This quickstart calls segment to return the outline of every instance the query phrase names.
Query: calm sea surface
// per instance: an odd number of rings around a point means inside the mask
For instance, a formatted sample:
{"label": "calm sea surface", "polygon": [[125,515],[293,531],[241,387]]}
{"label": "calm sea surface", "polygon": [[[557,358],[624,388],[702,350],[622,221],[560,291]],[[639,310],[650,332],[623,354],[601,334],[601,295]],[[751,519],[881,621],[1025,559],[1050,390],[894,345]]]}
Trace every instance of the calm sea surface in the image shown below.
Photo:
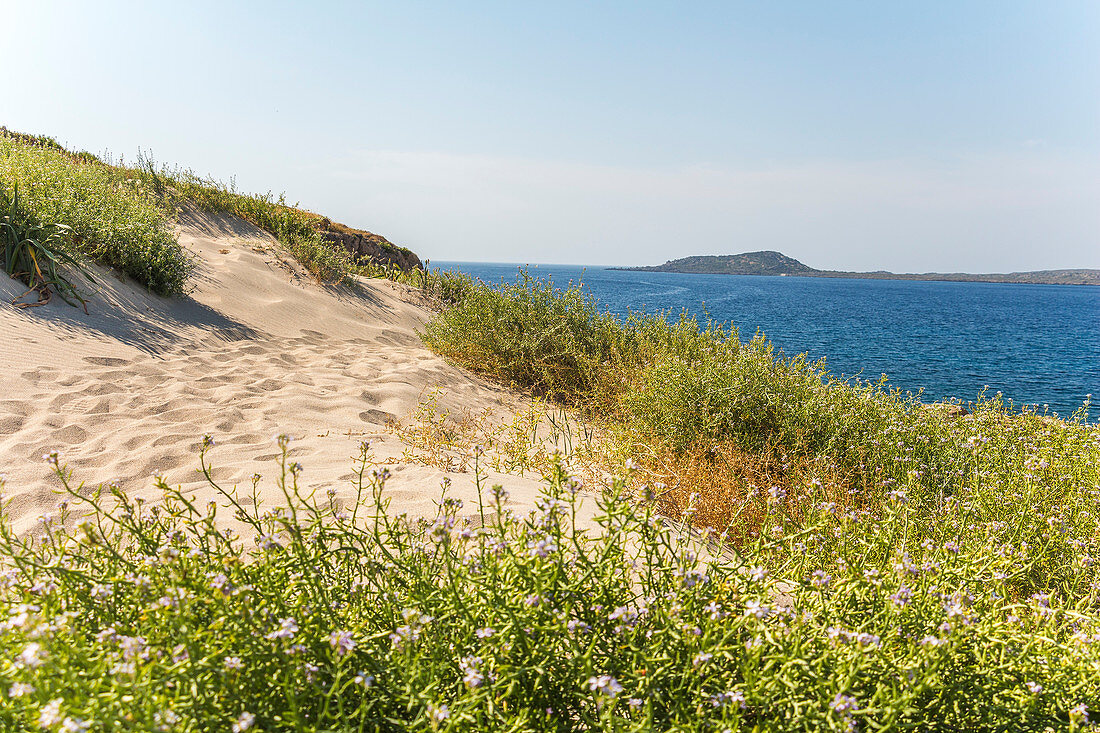
{"label": "calm sea surface", "polygon": [[[1100,395],[1100,287],[836,279],[631,272],[558,265],[531,266],[531,273],[562,286],[578,280],[611,312],[620,315],[630,311],[684,310],[738,327],[744,341],[760,330],[785,354],[806,353],[814,359],[825,357],[832,373],[874,380],[886,373],[892,386],[912,392],[923,389],[926,402],[952,397],[973,401],[987,385],[990,394],[1000,392],[1016,404],[1049,405],[1049,409],[1065,417],[1081,406],[1087,394]],[[515,281],[519,265],[432,261],[432,266],[459,270],[488,282]],[[1090,422],[1100,417],[1100,408],[1091,409]]]}

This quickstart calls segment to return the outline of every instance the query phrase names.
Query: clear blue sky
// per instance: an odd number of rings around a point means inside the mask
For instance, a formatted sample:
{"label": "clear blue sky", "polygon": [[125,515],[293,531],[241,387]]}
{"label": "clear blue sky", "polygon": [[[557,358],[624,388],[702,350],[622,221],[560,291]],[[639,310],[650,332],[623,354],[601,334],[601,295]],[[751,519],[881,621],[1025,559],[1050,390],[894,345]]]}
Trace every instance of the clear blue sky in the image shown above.
{"label": "clear blue sky", "polygon": [[991,271],[1100,266],[1100,2],[985,2],[531,3],[29,2],[0,0],[0,125],[56,137],[74,147],[132,157],[140,146],[162,160],[237,182],[242,189],[282,191],[312,210],[384,235],[433,259],[643,265],[685,255],[777,249],[819,268]]}

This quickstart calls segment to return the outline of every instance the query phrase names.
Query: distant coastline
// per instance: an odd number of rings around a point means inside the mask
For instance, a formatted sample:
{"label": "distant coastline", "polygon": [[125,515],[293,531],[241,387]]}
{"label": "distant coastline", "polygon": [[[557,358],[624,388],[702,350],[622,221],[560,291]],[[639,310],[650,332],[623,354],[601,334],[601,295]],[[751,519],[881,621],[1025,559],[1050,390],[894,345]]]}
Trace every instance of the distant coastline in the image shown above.
{"label": "distant coastline", "polygon": [[858,279],[976,282],[1073,285],[1085,285],[1100,286],[1100,269],[1068,269],[1021,272],[977,274],[973,273],[894,273],[886,271],[862,272],[823,270],[812,268],[795,259],[774,251],[760,251],[729,255],[711,255],[693,256],[671,260],[656,266],[619,267],[607,268],[613,270],[652,272],[668,272],[688,274],[713,274],[816,277]]}

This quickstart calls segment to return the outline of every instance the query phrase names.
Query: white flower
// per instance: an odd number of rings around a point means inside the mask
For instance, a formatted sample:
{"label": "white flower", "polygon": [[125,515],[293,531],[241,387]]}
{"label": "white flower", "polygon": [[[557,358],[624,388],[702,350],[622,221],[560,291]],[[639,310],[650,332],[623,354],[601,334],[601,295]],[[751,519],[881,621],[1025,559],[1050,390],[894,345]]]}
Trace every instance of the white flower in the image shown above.
{"label": "white flower", "polygon": [[79,718],[65,717],[61,722],[60,730],[64,733],[86,733],[89,729],[91,724]]}
{"label": "white flower", "polygon": [[238,657],[234,656],[228,656],[223,660],[224,667],[227,671],[238,670],[243,668],[242,660]]}
{"label": "white flower", "polygon": [[255,722],[255,716],[251,713],[246,711],[241,713],[241,714],[232,726],[233,733],[242,733],[252,728]]}
{"label": "white flower", "polygon": [[770,607],[755,600],[751,600],[746,603],[744,615],[747,617],[754,617],[758,619],[762,619],[772,614],[772,610]]}
{"label": "white flower", "polygon": [[40,709],[38,720],[39,727],[46,729],[51,728],[60,723],[62,719],[60,712],[60,707],[62,702],[62,698],[56,698],[51,701]]}
{"label": "white flower", "polygon": [[8,691],[8,696],[12,698],[17,698],[26,695],[32,694],[37,690],[33,685],[17,682],[11,685]]}
{"label": "white flower", "polygon": [[491,627],[486,627],[475,630],[475,635],[479,638],[489,638],[497,632]]}
{"label": "white flower", "polygon": [[39,643],[31,642],[25,646],[18,658],[19,662],[24,666],[31,668],[36,668],[42,665],[46,657]]}
{"label": "white flower", "polygon": [[1033,681],[1029,681],[1025,683],[1025,686],[1031,694],[1036,695],[1042,692],[1043,688],[1042,685]]}

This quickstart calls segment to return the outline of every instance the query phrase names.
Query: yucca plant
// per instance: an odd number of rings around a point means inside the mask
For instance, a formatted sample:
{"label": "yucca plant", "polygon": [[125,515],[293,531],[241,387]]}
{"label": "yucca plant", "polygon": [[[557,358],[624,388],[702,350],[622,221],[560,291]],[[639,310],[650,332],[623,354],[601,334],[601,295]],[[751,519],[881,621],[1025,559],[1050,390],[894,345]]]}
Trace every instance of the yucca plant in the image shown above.
{"label": "yucca plant", "polygon": [[95,282],[87,268],[63,249],[64,236],[70,229],[63,225],[38,222],[20,211],[17,186],[10,197],[0,189],[0,237],[5,273],[30,287],[26,294],[34,290],[38,295],[38,303],[21,303],[21,308],[47,304],[51,298],[51,287],[69,304],[75,306],[79,303],[87,313],[86,301],[74,283],[62,273],[65,268],[73,269],[90,282]]}

